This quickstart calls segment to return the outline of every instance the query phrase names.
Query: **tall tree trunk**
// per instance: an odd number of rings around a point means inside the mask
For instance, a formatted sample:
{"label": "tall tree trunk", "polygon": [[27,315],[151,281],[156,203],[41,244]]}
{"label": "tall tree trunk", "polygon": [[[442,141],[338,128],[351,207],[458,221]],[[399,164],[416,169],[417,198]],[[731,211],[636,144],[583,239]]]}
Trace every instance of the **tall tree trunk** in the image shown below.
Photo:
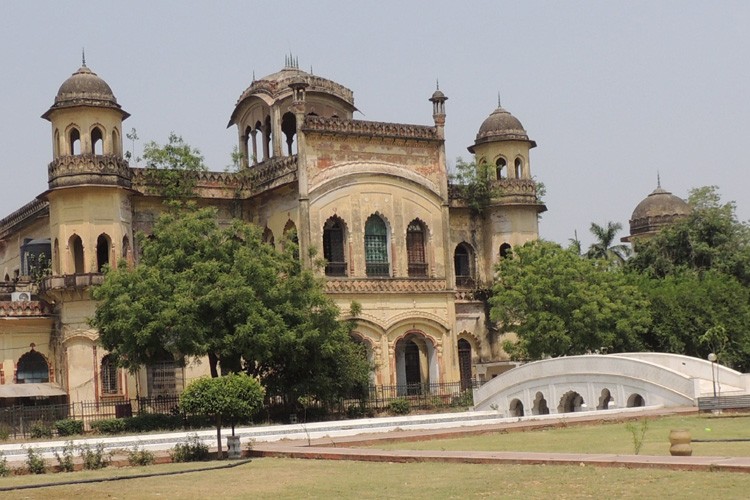
{"label": "tall tree trunk", "polygon": [[215,353],[211,352],[208,353],[208,357],[210,368],[210,373],[212,378],[217,378],[218,376],[217,364],[218,362],[218,357]]}

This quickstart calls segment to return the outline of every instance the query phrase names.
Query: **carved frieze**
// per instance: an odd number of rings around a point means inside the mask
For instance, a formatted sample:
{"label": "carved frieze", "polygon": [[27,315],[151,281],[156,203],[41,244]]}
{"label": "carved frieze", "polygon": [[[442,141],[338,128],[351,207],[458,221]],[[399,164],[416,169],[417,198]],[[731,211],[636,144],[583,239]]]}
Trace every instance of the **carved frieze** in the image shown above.
{"label": "carved frieze", "polygon": [[441,292],[446,290],[446,281],[442,279],[364,279],[329,279],[326,283],[326,292],[331,294],[344,293],[381,293],[385,292],[396,293],[418,293]]}
{"label": "carved frieze", "polygon": [[350,120],[336,119],[312,116],[306,116],[301,129],[306,133],[312,133],[367,137],[371,139],[377,139],[431,141],[440,141],[436,128],[432,126],[427,126],[393,123],[356,120]]}
{"label": "carved frieze", "polygon": [[86,184],[115,185],[130,188],[132,175],[127,162],[119,156],[109,155],[79,154],[81,155],[64,156],[58,157],[48,165],[48,181],[50,189],[68,186]]}

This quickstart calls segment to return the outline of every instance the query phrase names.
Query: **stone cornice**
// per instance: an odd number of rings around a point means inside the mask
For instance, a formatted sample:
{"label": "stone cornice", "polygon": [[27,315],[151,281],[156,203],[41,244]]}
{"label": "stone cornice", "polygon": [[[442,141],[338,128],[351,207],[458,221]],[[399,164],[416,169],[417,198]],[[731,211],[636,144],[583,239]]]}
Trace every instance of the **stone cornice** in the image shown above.
{"label": "stone cornice", "polygon": [[48,215],[49,211],[49,205],[47,201],[35,199],[15,211],[0,221],[0,240],[14,231],[17,227],[30,220],[39,217]]}
{"label": "stone cornice", "polygon": [[329,279],[325,283],[326,293],[337,294],[380,293],[423,293],[446,292],[446,281],[443,279],[369,279],[365,278],[359,279]]}
{"label": "stone cornice", "polygon": [[352,136],[423,141],[439,141],[443,140],[438,136],[437,129],[433,126],[428,126],[369,121],[336,119],[311,116],[306,116],[301,129],[306,133],[314,133],[330,135]]}

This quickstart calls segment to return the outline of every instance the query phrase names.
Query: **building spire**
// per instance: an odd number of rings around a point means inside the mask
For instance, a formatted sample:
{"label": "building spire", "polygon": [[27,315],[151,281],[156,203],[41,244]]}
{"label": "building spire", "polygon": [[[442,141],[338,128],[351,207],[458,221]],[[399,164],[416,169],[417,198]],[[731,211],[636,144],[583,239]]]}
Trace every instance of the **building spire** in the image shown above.
{"label": "building spire", "polygon": [[501,108],[501,98],[500,93],[498,90],[497,97],[498,108]]}
{"label": "building spire", "polygon": [[661,188],[660,175],[659,171],[657,169],[657,188]]}
{"label": "building spire", "polygon": [[82,66],[85,67],[86,67],[85,50],[85,48],[82,48]]}
{"label": "building spire", "polygon": [[439,79],[436,78],[436,90],[439,90]]}

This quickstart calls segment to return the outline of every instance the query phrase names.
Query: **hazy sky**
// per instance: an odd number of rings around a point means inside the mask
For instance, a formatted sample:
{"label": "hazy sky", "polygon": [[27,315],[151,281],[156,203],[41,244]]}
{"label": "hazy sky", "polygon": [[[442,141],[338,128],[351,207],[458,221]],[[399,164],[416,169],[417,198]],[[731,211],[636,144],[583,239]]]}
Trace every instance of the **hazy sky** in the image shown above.
{"label": "hazy sky", "polygon": [[430,96],[437,80],[447,97],[446,150],[451,163],[466,152],[482,122],[496,107],[498,91],[504,107],[519,118],[538,147],[531,152],[532,175],[546,184],[548,212],[542,216],[540,236],[566,244],[576,230],[586,246],[590,222],[620,221],[625,229],[634,206],[656,187],[657,170],[664,188],[684,198],[692,187],[716,184],[726,200],[736,200],[740,219],[750,219],[750,163],[743,152],[750,141],[750,2],[632,1],[540,2],[470,1],[326,1],[200,2],[151,0],[120,2],[45,1],[0,3],[0,184],[0,218],[5,216],[47,189],[47,166],[52,154],[50,125],[39,116],[49,108],[61,83],[80,67],[81,48],[85,46],[87,65],[110,84],[120,104],[132,115],[124,124],[125,131],[136,128],[142,141],[135,146],[138,154],[145,140],[165,142],[171,130],[202,151],[211,170],[224,170],[238,134],[226,126],[237,98],[252,80],[282,69],[285,54],[294,53],[301,67],[351,88],[362,119],[432,125]]}

